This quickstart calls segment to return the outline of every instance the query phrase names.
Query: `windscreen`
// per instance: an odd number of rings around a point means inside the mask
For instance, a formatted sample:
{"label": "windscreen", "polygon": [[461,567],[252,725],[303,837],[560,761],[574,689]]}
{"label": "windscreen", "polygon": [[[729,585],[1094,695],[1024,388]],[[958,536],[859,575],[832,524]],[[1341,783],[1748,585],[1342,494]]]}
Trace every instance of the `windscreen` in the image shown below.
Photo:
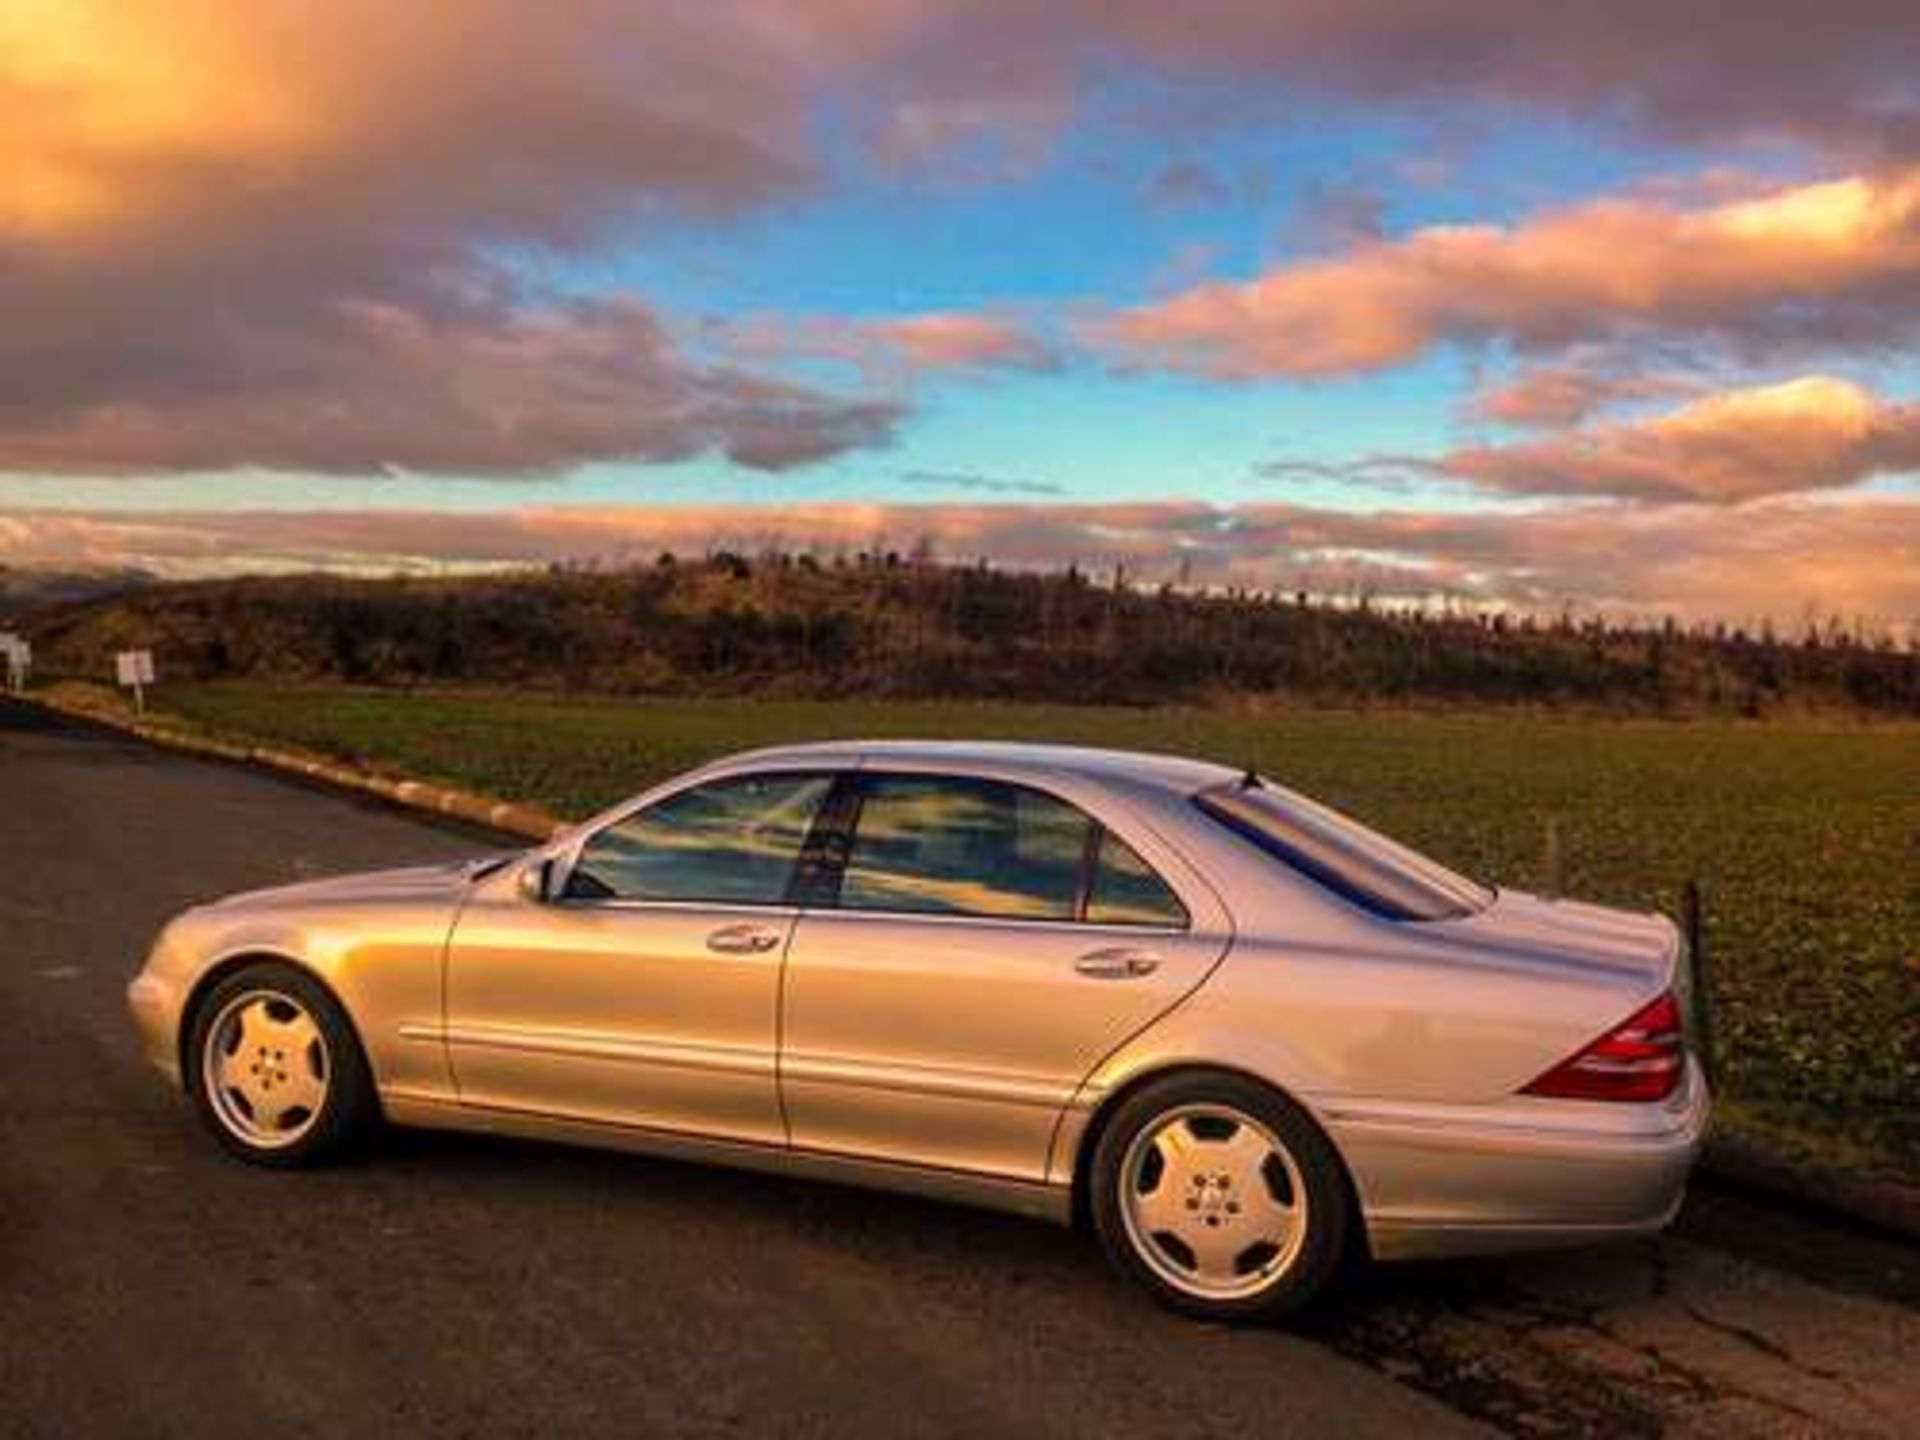
{"label": "windscreen", "polygon": [[1403,921],[1426,921],[1456,918],[1483,908],[1492,901],[1492,891],[1333,810],[1274,784],[1245,782],[1201,792],[1193,801],[1205,813],[1271,855],[1353,903],[1383,917]]}

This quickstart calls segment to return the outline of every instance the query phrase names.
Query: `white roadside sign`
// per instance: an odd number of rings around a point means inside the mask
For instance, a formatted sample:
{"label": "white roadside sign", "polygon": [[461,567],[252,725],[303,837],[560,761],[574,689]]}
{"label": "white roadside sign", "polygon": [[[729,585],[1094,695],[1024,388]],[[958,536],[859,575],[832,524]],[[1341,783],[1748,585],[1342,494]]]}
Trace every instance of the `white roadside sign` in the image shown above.
{"label": "white roadside sign", "polygon": [[116,655],[116,676],[119,685],[132,688],[137,711],[144,712],[144,687],[154,683],[155,671],[151,649],[119,651]]}
{"label": "white roadside sign", "polygon": [[0,662],[4,662],[8,687],[16,693],[23,690],[31,664],[31,644],[24,637],[10,631],[0,633]]}
{"label": "white roadside sign", "polygon": [[153,659],[151,650],[131,650],[118,652],[116,656],[116,666],[118,683],[123,686],[135,686],[151,684],[155,681]]}

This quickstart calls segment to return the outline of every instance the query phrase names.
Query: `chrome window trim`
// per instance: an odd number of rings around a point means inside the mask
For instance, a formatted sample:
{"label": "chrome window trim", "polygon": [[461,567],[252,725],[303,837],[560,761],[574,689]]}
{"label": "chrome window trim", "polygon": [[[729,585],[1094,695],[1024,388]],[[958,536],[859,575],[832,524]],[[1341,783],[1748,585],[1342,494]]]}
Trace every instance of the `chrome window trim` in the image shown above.
{"label": "chrome window trim", "polygon": [[[553,862],[551,906],[570,910],[709,911],[736,909],[762,916],[783,911],[795,917],[822,914],[906,921],[923,921],[1072,930],[1076,933],[1177,937],[1196,933],[1198,908],[1192,896],[1147,855],[1134,832],[1145,826],[1115,825],[1109,814],[1031,777],[1004,773],[996,766],[934,768],[924,763],[870,765],[858,754],[846,762],[816,763],[774,761],[698,771],[647,791],[587,821],[568,834],[557,848],[534,852],[533,862],[545,859]],[[819,775],[842,785],[854,785],[866,774],[916,778],[988,781],[1030,789],[1070,808],[1126,843],[1181,905],[1188,919],[1178,926],[1089,921],[1085,919],[1001,916],[886,909],[852,909],[833,904],[797,904],[789,898],[763,902],[737,900],[651,900],[615,897],[568,897],[563,894],[582,850],[596,835],[640,812],[700,786],[735,780],[781,775]],[[1155,842],[1167,846],[1156,830],[1148,829]],[[831,790],[822,811],[836,798]]]}
{"label": "chrome window trim", "polygon": [[701,900],[660,899],[656,900],[618,897],[562,896],[547,902],[555,909],[585,913],[601,911],[632,911],[720,915],[736,911],[753,918],[778,917],[783,913],[789,918],[797,917],[803,909],[787,900],[759,902],[734,899],[705,901]]}
{"label": "chrome window trim", "polygon": [[979,915],[964,913],[842,908],[838,906],[805,906],[799,911],[800,919],[825,917],[846,918],[878,923],[926,922],[949,926],[979,926],[1023,930],[1037,929],[1138,939],[1144,937],[1180,938],[1192,933],[1191,925],[1179,928],[1090,922],[1084,920],[1031,917]]}

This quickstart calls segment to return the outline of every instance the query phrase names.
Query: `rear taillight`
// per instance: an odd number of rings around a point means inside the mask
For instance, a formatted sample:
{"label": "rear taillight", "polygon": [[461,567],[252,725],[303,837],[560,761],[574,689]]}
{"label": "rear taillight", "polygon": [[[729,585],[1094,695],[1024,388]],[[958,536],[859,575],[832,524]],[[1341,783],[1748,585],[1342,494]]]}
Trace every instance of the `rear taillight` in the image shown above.
{"label": "rear taillight", "polygon": [[1666,992],[1585,1048],[1528,1084],[1521,1093],[1554,1098],[1611,1101],[1659,1101],[1673,1093],[1684,1071],[1686,1050],[1679,1009],[1671,992]]}

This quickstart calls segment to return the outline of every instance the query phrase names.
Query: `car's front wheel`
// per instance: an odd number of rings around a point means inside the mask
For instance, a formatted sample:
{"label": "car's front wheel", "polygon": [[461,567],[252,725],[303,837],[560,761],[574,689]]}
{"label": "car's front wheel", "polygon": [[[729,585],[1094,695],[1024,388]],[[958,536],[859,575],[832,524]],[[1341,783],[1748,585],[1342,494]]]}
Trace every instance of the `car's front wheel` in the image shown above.
{"label": "car's front wheel", "polygon": [[246,966],[221,979],[196,1009],[189,1039],[187,1071],[196,1106],[218,1140],[231,1152],[254,1163],[287,1167],[315,1164],[338,1155],[363,1134],[377,1108],[370,1076],[355,1034],[336,1001],[318,981],[289,963],[265,961]]}
{"label": "car's front wheel", "polygon": [[1148,1085],[1125,1101],[1098,1138],[1089,1175],[1091,1216],[1110,1259],[1164,1303],[1188,1315],[1222,1321],[1280,1318],[1295,1313],[1324,1288],[1339,1266],[1349,1222],[1347,1193],[1339,1160],[1317,1125],[1287,1097],[1244,1076],[1188,1071]]}

